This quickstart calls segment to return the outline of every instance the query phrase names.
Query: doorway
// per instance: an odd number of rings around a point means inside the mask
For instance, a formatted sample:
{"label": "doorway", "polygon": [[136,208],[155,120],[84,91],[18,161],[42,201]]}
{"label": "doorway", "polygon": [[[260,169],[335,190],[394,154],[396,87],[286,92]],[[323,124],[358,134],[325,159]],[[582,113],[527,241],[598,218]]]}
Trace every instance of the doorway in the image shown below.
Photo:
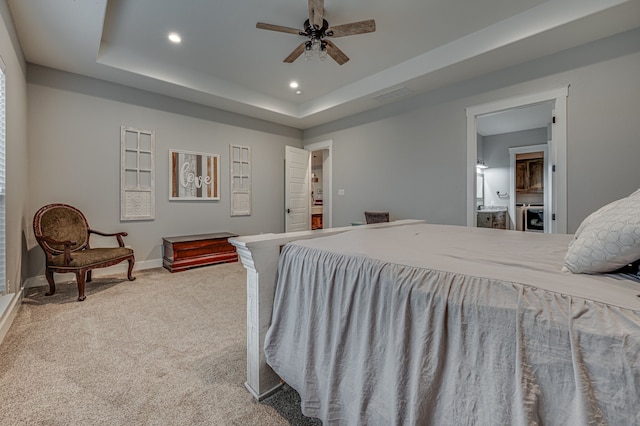
{"label": "doorway", "polygon": [[324,229],[332,227],[332,150],[333,140],[328,140],[303,146],[305,150],[311,151],[311,191],[312,191],[310,212],[312,229]]}
{"label": "doorway", "polygon": [[311,230],[323,229],[323,208],[324,202],[323,198],[324,194],[323,185],[323,168],[324,158],[327,154],[327,150],[320,150],[311,152],[311,224]]}
{"label": "doorway", "polygon": [[[302,149],[289,146],[285,146],[285,221],[285,232],[305,231],[313,228],[313,214],[321,214],[321,228],[332,228],[332,139],[304,146]],[[312,153],[315,153],[317,161],[321,161],[320,167],[322,176],[317,173],[314,177],[312,167]],[[317,188],[322,190],[321,199],[316,192]],[[314,200],[322,202],[315,203]],[[314,182],[316,176],[318,180]]]}
{"label": "doorway", "polygon": [[[476,191],[478,202],[478,226],[503,225],[501,229],[523,230],[523,207],[534,209],[542,216],[538,223],[543,224],[545,205],[547,211],[551,211],[551,206],[547,199],[551,192],[550,177],[545,171],[545,167],[548,163],[548,145],[552,139],[552,124],[554,105],[553,100],[542,103],[479,116],[477,120],[478,142],[477,146],[478,170],[477,176],[478,188],[483,184],[483,191]],[[550,232],[551,219],[547,217],[545,231]],[[501,221],[488,220],[499,216]]]}
{"label": "doorway", "polygon": [[549,225],[553,222],[551,216],[552,206],[550,200],[552,200],[552,188],[550,184],[551,176],[551,169],[548,165],[548,144],[539,144],[541,145],[514,147],[509,149],[510,163],[510,190],[513,195],[510,201],[510,211],[514,212],[515,230],[550,233],[553,228]]}
{"label": "doorway", "polygon": [[[545,215],[549,218],[547,232],[558,233],[566,233],[567,226],[566,163],[566,99],[568,95],[568,88],[532,94],[467,108],[467,226],[476,226],[479,202],[478,195],[478,175],[476,165],[489,166],[482,157],[482,152],[478,145],[478,120],[487,117],[500,114],[510,110],[521,110],[541,104],[549,103],[553,104],[553,119],[549,129],[553,139],[547,143],[547,164],[544,171],[549,170],[548,180],[549,196],[545,198]],[[515,188],[508,191],[499,189],[495,195],[502,198],[510,206],[515,206]],[[515,218],[515,207],[508,209]]]}

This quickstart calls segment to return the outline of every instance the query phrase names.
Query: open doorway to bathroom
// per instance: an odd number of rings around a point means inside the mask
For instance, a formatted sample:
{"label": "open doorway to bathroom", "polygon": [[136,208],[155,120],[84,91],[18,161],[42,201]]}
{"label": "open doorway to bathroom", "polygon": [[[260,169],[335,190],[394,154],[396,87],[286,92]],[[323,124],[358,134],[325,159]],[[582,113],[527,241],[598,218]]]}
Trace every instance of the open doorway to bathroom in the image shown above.
{"label": "open doorway to bathroom", "polygon": [[528,227],[526,230],[543,231],[544,214],[545,200],[545,193],[551,190],[545,170],[548,154],[547,144],[552,140],[551,127],[554,107],[552,102],[543,103],[481,116],[477,120],[478,142],[478,173],[482,173],[483,189],[482,197],[478,197],[477,226],[511,230],[524,230],[522,218],[524,206],[535,208],[541,216],[535,227]]}
{"label": "open doorway to bathroom", "polygon": [[311,230],[323,229],[323,208],[324,204],[323,201],[324,193],[323,183],[324,175],[323,170],[324,156],[326,155],[325,150],[320,150],[311,152]]}
{"label": "open doorway to bathroom", "polygon": [[[546,150],[543,162],[544,188],[542,194],[542,213],[543,232],[566,233],[567,223],[566,194],[566,125],[568,87],[555,90],[516,97],[467,108],[467,226],[478,226],[478,214],[484,210],[504,211],[504,219],[495,214],[490,215],[497,225],[491,227],[504,227],[504,229],[518,229],[516,206],[517,194],[515,176],[516,165],[511,165],[509,148],[537,145],[546,145]],[[509,126],[519,122],[518,114],[528,116],[535,107],[549,112],[547,119],[533,126],[487,131],[483,129],[487,123],[498,126]],[[540,166],[532,164],[532,168]]]}
{"label": "open doorway to bathroom", "polygon": [[310,144],[304,146],[304,149],[311,152],[311,175],[310,179],[311,185],[311,229],[326,229],[332,227],[332,152],[333,140],[327,140]]}
{"label": "open doorway to bathroom", "polygon": [[[513,195],[510,199],[509,209],[515,216],[513,222],[516,230],[528,232],[551,232],[551,218],[549,214],[552,209],[552,188],[550,184],[552,170],[548,161],[548,143],[542,144],[509,148],[510,162],[510,190]],[[549,144],[552,140],[550,135]]]}

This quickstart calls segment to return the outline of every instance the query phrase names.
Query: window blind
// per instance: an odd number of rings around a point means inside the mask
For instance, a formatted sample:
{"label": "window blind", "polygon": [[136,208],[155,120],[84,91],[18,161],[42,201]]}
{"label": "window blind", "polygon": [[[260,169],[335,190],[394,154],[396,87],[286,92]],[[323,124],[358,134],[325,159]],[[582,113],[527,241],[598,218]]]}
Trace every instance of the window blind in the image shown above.
{"label": "window blind", "polygon": [[5,219],[6,181],[5,177],[6,151],[6,105],[5,66],[0,57],[0,294],[4,294],[7,292],[6,279],[6,247],[5,243],[6,235]]}

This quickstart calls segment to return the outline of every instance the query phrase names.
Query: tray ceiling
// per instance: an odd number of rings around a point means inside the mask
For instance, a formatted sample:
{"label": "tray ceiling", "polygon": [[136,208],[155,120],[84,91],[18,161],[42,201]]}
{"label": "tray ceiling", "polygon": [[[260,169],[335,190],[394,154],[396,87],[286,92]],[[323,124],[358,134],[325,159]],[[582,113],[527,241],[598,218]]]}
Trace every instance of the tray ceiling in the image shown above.
{"label": "tray ceiling", "polygon": [[[282,61],[304,38],[296,35],[263,31],[255,28],[258,21],[301,29],[307,14],[307,2],[303,0],[238,0],[227,2],[192,0],[187,2],[147,0],[8,0],[9,6],[26,59],[32,63],[130,86],[302,129],[308,128],[502,68],[520,63],[640,26],[640,2],[616,0],[518,0],[394,0],[325,0],[325,19],[334,25],[375,18],[377,31],[333,40],[352,60],[343,65],[316,59],[307,62],[301,57],[290,65]],[[182,35],[182,43],[176,46],[167,40],[167,34],[173,31]],[[297,94],[288,86],[291,80],[298,81],[302,94]]]}

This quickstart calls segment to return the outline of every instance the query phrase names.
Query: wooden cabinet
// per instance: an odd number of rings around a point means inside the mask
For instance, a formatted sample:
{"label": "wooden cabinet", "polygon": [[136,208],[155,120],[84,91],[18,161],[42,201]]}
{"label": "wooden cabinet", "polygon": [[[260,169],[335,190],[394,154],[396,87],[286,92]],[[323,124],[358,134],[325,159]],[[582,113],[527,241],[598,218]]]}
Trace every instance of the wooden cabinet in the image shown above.
{"label": "wooden cabinet", "polygon": [[544,158],[535,158],[537,159],[516,160],[516,192],[544,192]]}
{"label": "wooden cabinet", "polygon": [[238,258],[235,247],[228,242],[228,238],[238,236],[235,234],[223,232],[222,233],[206,234],[163,238],[163,266],[171,272],[176,272],[198,266],[210,265],[218,263],[237,262]]}
{"label": "wooden cabinet", "polygon": [[507,218],[508,216],[507,211],[478,211],[477,214],[477,227],[481,227],[499,229],[508,229],[507,224]]}
{"label": "wooden cabinet", "polygon": [[528,169],[526,161],[516,161],[516,192],[524,192],[526,189],[526,182],[527,180],[526,176],[528,175]]}
{"label": "wooden cabinet", "polygon": [[323,228],[323,215],[321,214],[312,214],[312,225],[311,229],[314,230]]}

